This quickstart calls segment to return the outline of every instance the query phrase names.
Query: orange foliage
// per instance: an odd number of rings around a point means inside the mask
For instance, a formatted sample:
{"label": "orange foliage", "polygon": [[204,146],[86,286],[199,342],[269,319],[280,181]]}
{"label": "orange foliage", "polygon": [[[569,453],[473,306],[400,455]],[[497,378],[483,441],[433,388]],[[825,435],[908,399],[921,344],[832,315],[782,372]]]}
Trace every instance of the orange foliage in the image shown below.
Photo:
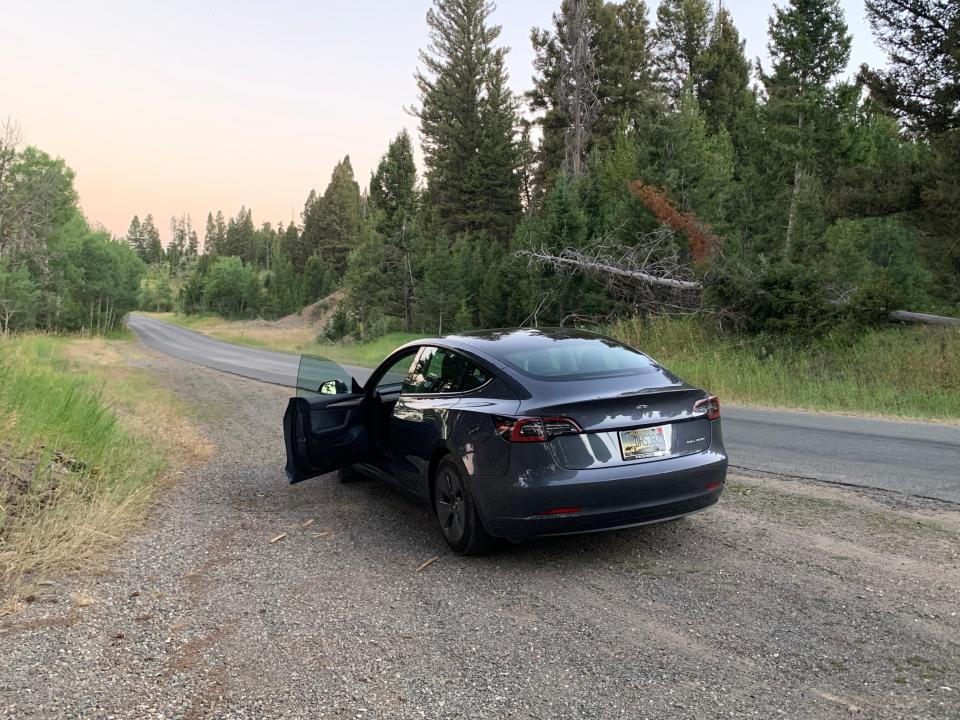
{"label": "orange foliage", "polygon": [[630,185],[630,192],[639,198],[660,223],[676,232],[681,232],[686,235],[689,241],[692,259],[698,265],[711,258],[722,246],[723,239],[712,232],[712,228],[701,221],[692,213],[684,213],[677,209],[670,200],[665,188],[657,188],[637,180]]}

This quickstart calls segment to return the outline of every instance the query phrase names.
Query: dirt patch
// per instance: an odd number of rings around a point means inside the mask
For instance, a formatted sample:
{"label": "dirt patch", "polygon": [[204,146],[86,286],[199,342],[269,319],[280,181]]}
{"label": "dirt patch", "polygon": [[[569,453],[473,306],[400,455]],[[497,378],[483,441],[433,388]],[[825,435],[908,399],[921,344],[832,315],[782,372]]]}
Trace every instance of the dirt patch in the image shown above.
{"label": "dirt patch", "polygon": [[346,294],[345,290],[340,289],[328,296],[304,308],[300,311],[276,320],[269,324],[279,329],[287,329],[305,327],[310,327],[319,330],[324,328],[340,303],[345,299]]}

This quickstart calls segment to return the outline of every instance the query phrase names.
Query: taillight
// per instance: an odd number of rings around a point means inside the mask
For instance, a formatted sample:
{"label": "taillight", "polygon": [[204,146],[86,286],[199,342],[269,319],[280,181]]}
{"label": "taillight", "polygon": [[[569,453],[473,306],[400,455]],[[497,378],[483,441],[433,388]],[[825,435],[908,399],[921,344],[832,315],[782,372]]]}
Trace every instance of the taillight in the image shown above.
{"label": "taillight", "polygon": [[516,443],[529,442],[546,442],[555,437],[570,434],[578,434],[582,432],[581,428],[571,419],[562,417],[541,418],[537,417],[522,417],[518,418],[494,416],[493,420],[495,428],[498,434],[507,441]]}
{"label": "taillight", "polygon": [[704,413],[708,420],[715,420],[720,418],[721,412],[719,399],[713,396],[699,401],[694,404],[694,413]]}

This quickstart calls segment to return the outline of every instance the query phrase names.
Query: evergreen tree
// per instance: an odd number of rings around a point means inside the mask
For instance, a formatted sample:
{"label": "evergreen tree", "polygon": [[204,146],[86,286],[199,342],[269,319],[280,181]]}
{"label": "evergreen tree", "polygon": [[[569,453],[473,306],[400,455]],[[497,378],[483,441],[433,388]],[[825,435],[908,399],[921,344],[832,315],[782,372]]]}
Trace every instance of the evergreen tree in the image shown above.
{"label": "evergreen tree", "polygon": [[862,65],[860,76],[870,88],[877,100],[903,118],[911,130],[920,134],[934,135],[953,129],[960,129],[960,7],[960,3],[947,0],[867,0],[865,4],[868,17],[879,45],[889,54],[889,68],[884,70],[874,70]]}
{"label": "evergreen tree", "polygon": [[164,251],[159,232],[155,225],[152,215],[148,213],[143,222],[141,228],[143,234],[145,249],[145,255],[144,260],[148,263],[154,264],[163,262],[164,258]]}
{"label": "evergreen tree", "polygon": [[621,4],[609,3],[604,4],[598,61],[600,69],[600,95],[606,99],[596,127],[601,147],[607,147],[624,117],[635,130],[663,111],[662,102],[657,86],[657,73],[654,54],[654,34],[650,28],[648,6],[644,0],[622,0]]}
{"label": "evergreen tree", "polygon": [[741,39],[729,13],[725,8],[721,8],[716,16],[711,33],[709,44],[700,56],[703,76],[698,95],[701,107],[711,133],[723,128],[733,133],[735,121],[746,103],[750,76],[749,64],[744,54],[745,42]]}
{"label": "evergreen tree", "polygon": [[403,129],[390,144],[386,153],[381,159],[371,178],[369,193],[372,208],[381,212],[375,229],[390,242],[400,248],[405,247],[405,239],[417,210],[418,199],[416,186],[417,174],[411,138],[407,131]]}
{"label": "evergreen tree", "polygon": [[785,240],[785,254],[789,256],[794,238],[802,192],[806,173],[815,183],[814,152],[818,135],[830,121],[829,84],[846,66],[849,59],[851,40],[838,0],[792,0],[784,7],[777,7],[769,23],[770,42],[768,46],[773,63],[772,74],[762,76],[769,97],[767,109],[779,131],[781,147],[793,163],[792,185]]}
{"label": "evergreen tree", "polygon": [[665,117],[656,133],[653,148],[653,167],[658,184],[667,188],[670,198],[681,211],[693,213],[699,220],[714,226],[723,226],[726,222],[726,204],[729,197],[734,167],[733,149],[727,133],[722,130],[710,136],[692,90],[689,86],[679,98],[677,111]]}
{"label": "evergreen tree", "polygon": [[283,252],[290,260],[297,272],[302,273],[309,256],[302,241],[300,230],[295,223],[291,222],[285,229],[282,228],[278,231],[281,237],[281,245]]}
{"label": "evergreen tree", "polygon": [[250,264],[256,257],[255,236],[256,230],[252,218],[252,211],[243,206],[235,217],[230,219],[227,223],[224,235],[224,242],[223,255],[237,257]]}
{"label": "evergreen tree", "polygon": [[335,289],[336,277],[334,270],[317,255],[311,255],[306,262],[303,270],[304,296],[306,303],[313,303],[327,296]]}
{"label": "evergreen tree", "polygon": [[711,29],[714,19],[708,0],[663,0],[657,8],[657,24],[655,33],[657,52],[657,64],[672,97],[677,100],[689,83],[697,97],[701,97],[706,76],[704,56],[710,42]]}
{"label": "evergreen tree", "polygon": [[141,259],[145,259],[146,255],[146,244],[143,230],[139,218],[136,214],[131,221],[126,237],[128,245],[134,250]]}
{"label": "evergreen tree", "polygon": [[[420,53],[422,67],[416,74],[421,104],[414,111],[420,121],[427,185],[427,200],[441,227],[450,235],[469,230],[487,230],[503,241],[507,240],[519,213],[519,183],[515,171],[517,162],[513,135],[517,123],[513,108],[514,102],[507,88],[503,58],[505,50],[493,47],[501,29],[488,23],[493,7],[489,0],[435,0],[427,15],[430,41],[429,49]],[[507,184],[499,189],[493,207],[486,210],[491,177]]]}
{"label": "evergreen tree", "polygon": [[402,318],[404,330],[410,331],[413,315],[413,291],[411,246],[416,234],[415,216],[418,208],[418,195],[416,187],[416,170],[410,137],[404,130],[391,143],[371,179],[370,192],[373,232],[367,233],[364,250],[351,257],[351,266],[358,264],[347,284],[356,298],[363,292],[359,290],[366,273],[377,272],[383,281],[381,304],[385,312]]}
{"label": "evergreen tree", "polygon": [[206,221],[204,243],[204,253],[210,255],[216,255],[218,247],[218,240],[216,231],[216,227],[212,213],[208,211],[208,216]]}
{"label": "evergreen tree", "polygon": [[[310,236],[317,243],[315,251],[340,274],[345,272],[348,252],[359,243],[361,216],[361,199],[359,187],[355,179],[349,156],[335,166],[329,184],[322,197],[312,205],[310,219]],[[304,234],[308,232],[305,225]]]}
{"label": "evergreen tree", "polygon": [[199,239],[196,231],[191,227],[188,234],[188,238],[186,254],[189,257],[196,257],[200,254]]}
{"label": "evergreen tree", "polygon": [[172,269],[176,269],[179,265],[180,261],[185,255],[190,235],[192,232],[192,224],[188,215],[184,215],[179,218],[172,217],[170,222],[171,240],[168,245],[166,258]]}
{"label": "evergreen tree", "polygon": [[[559,12],[554,13],[552,30],[533,29],[531,39],[535,50],[534,69],[534,88],[526,94],[530,109],[537,115],[542,134],[534,183],[537,200],[543,196],[568,160],[567,141],[571,128],[575,126],[569,94],[571,75],[581,75],[583,80],[591,80],[586,70],[596,73],[587,95],[596,97],[596,115],[585,143],[585,155],[595,147],[610,147],[623,117],[635,128],[653,117],[659,104],[653,59],[653,35],[650,31],[647,4],[641,0],[626,0],[620,3],[606,3],[601,0],[583,0],[583,21],[576,33],[570,26],[570,19],[574,16],[572,0],[563,0]],[[582,54],[590,58],[590,62],[579,70],[574,60],[577,42],[587,43]]]}
{"label": "evergreen tree", "polygon": [[472,193],[464,199],[472,202],[472,230],[485,233],[505,245],[513,235],[521,212],[518,169],[520,161],[515,132],[518,124],[517,101],[507,86],[508,77],[505,67],[505,51],[499,50],[494,53],[487,82],[486,97],[480,113],[481,128],[474,170],[469,174],[473,182]]}

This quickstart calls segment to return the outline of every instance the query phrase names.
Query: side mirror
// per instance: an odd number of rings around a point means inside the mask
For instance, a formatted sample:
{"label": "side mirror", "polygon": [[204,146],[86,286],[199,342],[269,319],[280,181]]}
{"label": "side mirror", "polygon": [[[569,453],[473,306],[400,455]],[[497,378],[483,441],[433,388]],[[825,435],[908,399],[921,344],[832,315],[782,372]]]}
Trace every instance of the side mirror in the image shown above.
{"label": "side mirror", "polygon": [[349,390],[344,382],[337,380],[330,380],[323,383],[319,386],[318,392],[323,395],[340,395],[349,394]]}

